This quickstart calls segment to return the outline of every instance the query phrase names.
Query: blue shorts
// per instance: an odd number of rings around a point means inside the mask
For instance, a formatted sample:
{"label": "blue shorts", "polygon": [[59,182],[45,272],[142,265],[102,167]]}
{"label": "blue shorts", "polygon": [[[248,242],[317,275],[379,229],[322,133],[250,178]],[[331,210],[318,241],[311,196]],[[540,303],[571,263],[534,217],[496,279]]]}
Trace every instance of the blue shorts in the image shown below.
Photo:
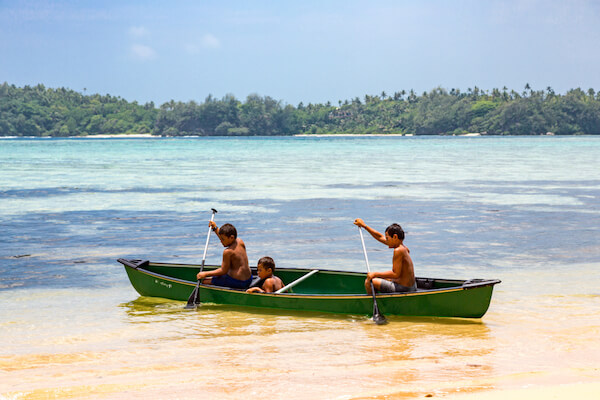
{"label": "blue shorts", "polygon": [[243,281],[233,278],[226,274],[224,275],[211,277],[211,284],[218,286],[235,288],[240,289],[247,289],[252,282],[252,277],[247,280]]}

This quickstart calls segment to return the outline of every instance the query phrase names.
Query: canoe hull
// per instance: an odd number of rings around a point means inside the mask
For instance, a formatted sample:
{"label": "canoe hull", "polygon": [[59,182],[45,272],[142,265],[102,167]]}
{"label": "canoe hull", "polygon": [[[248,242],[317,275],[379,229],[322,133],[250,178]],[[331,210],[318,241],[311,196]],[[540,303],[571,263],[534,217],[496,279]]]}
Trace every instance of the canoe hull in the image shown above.
{"label": "canoe hull", "polygon": [[[320,271],[294,288],[294,293],[269,294],[253,293],[232,289],[201,284],[199,288],[201,302],[287,310],[309,311],[361,315],[371,315],[373,310],[373,298],[365,294],[362,285],[366,274],[337,271]],[[380,311],[385,315],[422,316],[480,318],[485,314],[490,304],[493,288],[500,281],[490,280],[472,283],[454,280],[428,280],[436,283],[436,288],[421,290],[414,293],[377,294],[377,300]],[[121,260],[134,288],[140,295],[186,301],[196,285],[193,279],[199,268],[195,265],[147,263],[145,267],[136,265],[136,260]],[[296,276],[301,276],[311,270],[294,269],[278,270],[278,276],[289,274],[289,281]],[[336,293],[331,282],[340,282],[343,293]],[[316,283],[329,282],[329,287],[320,287]],[[419,284],[423,284],[425,278],[418,278]],[[122,261],[130,261],[129,265]]]}

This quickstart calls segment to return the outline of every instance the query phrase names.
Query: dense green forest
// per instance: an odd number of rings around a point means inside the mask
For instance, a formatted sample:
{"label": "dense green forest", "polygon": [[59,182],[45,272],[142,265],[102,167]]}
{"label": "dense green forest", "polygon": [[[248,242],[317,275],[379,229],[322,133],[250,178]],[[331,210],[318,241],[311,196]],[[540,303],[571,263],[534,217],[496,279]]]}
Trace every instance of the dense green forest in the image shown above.
{"label": "dense green forest", "polygon": [[217,99],[209,95],[203,103],[170,101],[157,108],[152,102],[143,105],[108,95],[86,95],[66,88],[52,89],[43,85],[19,87],[5,83],[0,86],[0,136],[70,136],[108,134],[134,134],[141,133],[170,136],[253,135],[336,134],[347,133],[358,134],[389,133],[423,135],[447,135],[477,132],[498,135],[537,135],[549,132],[561,135],[578,134],[600,134],[600,94],[592,90],[573,89],[564,94],[557,94],[549,87],[544,90],[532,90],[528,84],[521,93],[505,88],[488,91],[475,87],[464,92],[439,88],[418,95],[413,91],[401,91],[391,94],[367,95],[338,103],[289,105],[268,96],[250,95],[243,102],[230,95]]}

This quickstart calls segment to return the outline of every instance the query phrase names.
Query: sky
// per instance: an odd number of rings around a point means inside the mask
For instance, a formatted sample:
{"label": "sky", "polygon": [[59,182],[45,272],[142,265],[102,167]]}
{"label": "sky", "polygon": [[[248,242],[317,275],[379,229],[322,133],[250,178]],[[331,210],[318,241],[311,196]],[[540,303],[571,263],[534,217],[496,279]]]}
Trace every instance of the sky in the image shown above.
{"label": "sky", "polygon": [[269,96],[285,104],[338,102],[359,97],[414,89],[418,94],[439,87],[464,91],[475,86],[488,90],[505,87],[521,92],[528,82],[535,91],[552,87],[558,94],[576,88],[600,90],[600,0],[413,0],[329,1],[325,0],[253,1],[204,0],[182,1],[14,1],[0,0],[0,81],[19,86],[42,84],[54,88],[63,87],[87,94],[108,94],[140,103],[153,101],[157,106],[171,100],[203,102],[209,94],[217,98],[230,94],[243,101],[249,94]]}

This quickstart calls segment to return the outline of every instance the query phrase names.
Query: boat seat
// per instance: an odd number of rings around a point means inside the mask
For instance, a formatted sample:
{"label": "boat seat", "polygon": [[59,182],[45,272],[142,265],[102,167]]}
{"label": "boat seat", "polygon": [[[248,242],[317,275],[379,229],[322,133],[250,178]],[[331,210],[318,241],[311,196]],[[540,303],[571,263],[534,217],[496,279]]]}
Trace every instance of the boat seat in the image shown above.
{"label": "boat seat", "polygon": [[417,290],[429,290],[434,288],[434,281],[433,279],[425,278],[416,278],[417,288]]}
{"label": "boat seat", "polygon": [[258,276],[253,275],[252,277],[252,281],[249,287],[249,288],[256,287],[261,287],[264,281]]}

